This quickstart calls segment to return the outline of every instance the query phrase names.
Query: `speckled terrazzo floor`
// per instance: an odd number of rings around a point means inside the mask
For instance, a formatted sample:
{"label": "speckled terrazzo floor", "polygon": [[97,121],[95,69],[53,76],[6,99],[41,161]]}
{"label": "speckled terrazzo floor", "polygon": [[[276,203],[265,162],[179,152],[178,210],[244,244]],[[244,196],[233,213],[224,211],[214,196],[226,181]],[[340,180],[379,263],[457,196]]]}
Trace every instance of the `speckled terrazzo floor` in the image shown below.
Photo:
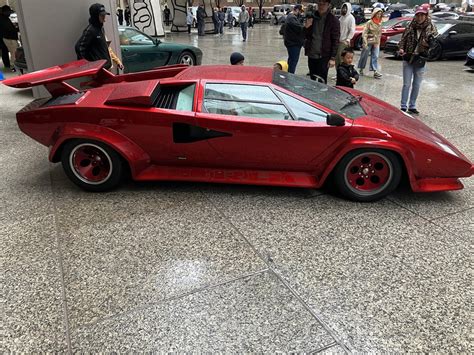
{"label": "speckled terrazzo floor", "polygon": [[[30,92],[10,89],[0,85],[0,135],[2,142],[0,180],[1,279],[0,348],[2,352],[198,351],[215,352],[322,352],[326,353],[365,352],[381,353],[406,352],[472,353],[472,252],[474,179],[465,180],[466,189],[454,193],[416,194],[401,189],[377,204],[361,204],[344,201],[322,190],[182,183],[131,183],[105,195],[82,192],[67,180],[60,167],[47,162],[47,150],[18,131],[14,114],[31,100]],[[474,73],[464,72],[461,59],[430,63],[418,105],[423,120],[451,141],[470,158],[474,160]],[[204,51],[204,64],[227,63],[231,51],[242,51],[248,64],[268,66],[287,56],[276,27],[264,24],[249,30],[249,42],[242,43],[238,29],[226,30],[224,37],[171,34],[167,39],[197,45]],[[382,81],[363,76],[357,87],[397,106],[401,87],[401,62],[381,56]],[[306,57],[301,57],[298,74],[306,74]]]}

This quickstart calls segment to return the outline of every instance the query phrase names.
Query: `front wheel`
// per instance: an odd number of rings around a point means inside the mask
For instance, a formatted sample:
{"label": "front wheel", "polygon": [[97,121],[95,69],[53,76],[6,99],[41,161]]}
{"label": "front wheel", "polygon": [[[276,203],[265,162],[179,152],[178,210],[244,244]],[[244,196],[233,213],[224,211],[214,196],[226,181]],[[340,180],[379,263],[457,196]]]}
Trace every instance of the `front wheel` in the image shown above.
{"label": "front wheel", "polygon": [[71,181],[80,187],[88,191],[99,192],[110,190],[118,186],[122,178],[123,172],[123,163],[118,153],[105,144],[96,141],[88,140],[78,139],[67,142],[63,148],[61,156],[61,160],[64,171]]}
{"label": "front wheel", "polygon": [[196,61],[193,54],[187,51],[186,51],[182,53],[181,54],[178,60],[179,65],[180,64],[185,64],[191,66],[196,65]]}
{"label": "front wheel", "polygon": [[396,154],[389,151],[377,149],[360,149],[348,153],[338,164],[334,172],[336,186],[341,194],[345,197],[352,200],[362,202],[369,202],[378,200],[384,197],[396,189],[400,182],[402,171],[402,166]]}

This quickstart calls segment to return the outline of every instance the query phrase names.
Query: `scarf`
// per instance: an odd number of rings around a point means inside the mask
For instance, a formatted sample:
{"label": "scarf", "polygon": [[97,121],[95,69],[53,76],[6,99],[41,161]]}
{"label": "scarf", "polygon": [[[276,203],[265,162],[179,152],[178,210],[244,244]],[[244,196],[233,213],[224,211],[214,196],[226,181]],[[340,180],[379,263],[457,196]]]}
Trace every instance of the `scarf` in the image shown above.
{"label": "scarf", "polygon": [[380,25],[382,21],[382,18],[378,18],[375,16],[371,19],[372,21],[373,22],[378,25]]}
{"label": "scarf", "polygon": [[[436,27],[434,26],[429,18],[428,18],[423,22],[419,24],[414,18],[404,33],[400,44],[400,48],[404,48],[407,53],[411,54],[415,52],[418,45],[418,53],[427,53],[429,49],[430,45],[429,43],[431,38],[436,37],[438,33]],[[421,32],[419,39],[418,36],[417,31]]]}

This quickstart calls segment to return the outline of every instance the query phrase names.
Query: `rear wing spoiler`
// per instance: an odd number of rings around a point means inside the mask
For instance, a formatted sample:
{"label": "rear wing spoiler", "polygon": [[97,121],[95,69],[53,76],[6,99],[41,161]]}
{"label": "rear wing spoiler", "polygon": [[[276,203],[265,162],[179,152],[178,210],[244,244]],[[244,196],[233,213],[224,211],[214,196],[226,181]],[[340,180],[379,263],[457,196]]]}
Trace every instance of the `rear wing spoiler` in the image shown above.
{"label": "rear wing spoiler", "polygon": [[115,75],[102,67],[106,64],[106,60],[101,60],[92,62],[82,59],[65,64],[44,69],[2,81],[3,84],[15,88],[27,88],[42,85],[48,90],[53,97],[79,92],[79,90],[67,83],[66,80],[84,77],[92,77],[92,79],[83,84],[90,86],[98,87],[106,84],[124,82],[130,82],[165,78],[174,76],[188,67],[187,65],[174,65],[143,72],[119,75]]}

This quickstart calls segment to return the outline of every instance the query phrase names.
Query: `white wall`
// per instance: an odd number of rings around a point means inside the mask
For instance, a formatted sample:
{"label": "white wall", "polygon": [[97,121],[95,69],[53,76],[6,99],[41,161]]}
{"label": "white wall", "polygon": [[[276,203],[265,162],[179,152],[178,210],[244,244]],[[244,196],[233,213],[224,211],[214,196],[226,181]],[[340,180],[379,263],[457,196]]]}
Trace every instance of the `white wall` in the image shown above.
{"label": "white wall", "polygon": [[[118,25],[117,16],[115,16],[116,0],[76,0],[72,1],[56,0],[16,0],[16,7],[20,29],[22,43],[25,49],[25,54],[29,72],[76,60],[75,44],[88,24],[89,14],[89,5],[98,2],[102,3],[111,14],[107,19],[105,26],[105,31],[108,39],[112,41],[111,46],[117,55],[121,56],[118,37]],[[35,97],[44,96],[46,91],[34,90]]]}

